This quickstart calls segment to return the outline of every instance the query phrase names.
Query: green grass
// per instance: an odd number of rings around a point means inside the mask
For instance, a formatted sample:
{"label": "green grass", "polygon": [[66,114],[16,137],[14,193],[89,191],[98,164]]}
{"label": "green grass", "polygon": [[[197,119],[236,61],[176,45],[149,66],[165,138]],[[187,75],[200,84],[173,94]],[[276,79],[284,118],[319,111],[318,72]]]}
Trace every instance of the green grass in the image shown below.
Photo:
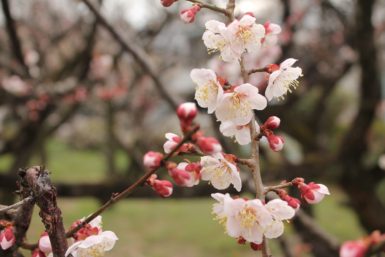
{"label": "green grass", "polygon": [[[223,227],[213,220],[211,213],[211,206],[214,201],[210,199],[188,199],[184,200],[160,199],[154,195],[154,199],[143,200],[129,199],[121,202],[103,214],[104,229],[113,231],[118,235],[119,239],[114,249],[106,256],[117,257],[178,257],[182,256],[187,257],[236,257],[240,256],[245,257],[257,256],[248,246],[240,246],[234,240],[225,235]],[[52,172],[52,181],[60,181],[75,182],[86,181],[93,182],[105,179],[105,169],[103,156],[100,152],[93,150],[75,150],[55,140],[48,143],[49,162],[47,166]],[[344,194],[336,189],[332,188],[332,196],[328,197],[315,207],[316,216],[323,228],[342,240],[353,239],[363,235],[355,217],[350,210],[341,204],[345,199]],[[59,199],[59,204],[64,214],[65,227],[68,228],[74,220],[84,217],[93,212],[100,205],[96,200],[88,198],[79,198],[75,199]],[[38,210],[36,210],[28,237],[28,241],[35,242],[43,229],[38,214]],[[286,235],[290,241],[294,241],[291,224],[287,224]],[[270,240],[275,257],[280,256],[275,240]],[[0,160],[0,167],[4,167],[10,163],[9,157],[2,158]],[[119,153],[118,160],[120,165],[124,165],[124,156]]]}

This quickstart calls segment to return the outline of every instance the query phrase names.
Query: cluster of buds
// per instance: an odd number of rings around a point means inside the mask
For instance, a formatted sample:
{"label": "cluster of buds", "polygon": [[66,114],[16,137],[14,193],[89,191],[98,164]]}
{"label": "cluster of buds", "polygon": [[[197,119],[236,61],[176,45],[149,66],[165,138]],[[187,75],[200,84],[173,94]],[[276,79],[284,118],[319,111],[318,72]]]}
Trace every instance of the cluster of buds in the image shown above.
{"label": "cluster of buds", "polygon": [[[367,256],[367,252],[374,246],[379,244],[383,244],[385,241],[385,234],[382,234],[378,231],[374,231],[368,236],[357,240],[347,241],[343,243],[340,249],[340,257],[362,257]],[[385,253],[385,248],[383,248],[385,247],[378,249]]]}
{"label": "cluster of buds", "polygon": [[[306,203],[311,204],[316,204],[323,200],[325,196],[330,194],[329,189],[325,185],[312,182],[306,184],[303,178],[295,178],[290,182],[286,185],[291,185],[298,188],[301,197]],[[280,198],[288,203],[291,207],[295,209],[299,209],[301,203],[300,200],[291,196],[283,189],[274,189],[274,190]]]}
{"label": "cluster of buds", "polygon": [[0,246],[2,250],[6,250],[12,247],[14,244],[16,240],[14,233],[14,229],[11,223],[10,223],[6,221],[1,221],[1,226],[5,225],[3,229],[0,232]]}
{"label": "cluster of buds", "polygon": [[278,128],[280,124],[280,119],[276,116],[270,116],[265,122],[261,127],[260,125],[260,130],[261,134],[267,138],[270,148],[274,151],[280,151],[283,149],[284,143],[284,138],[281,136],[275,135],[273,131],[274,130]]}

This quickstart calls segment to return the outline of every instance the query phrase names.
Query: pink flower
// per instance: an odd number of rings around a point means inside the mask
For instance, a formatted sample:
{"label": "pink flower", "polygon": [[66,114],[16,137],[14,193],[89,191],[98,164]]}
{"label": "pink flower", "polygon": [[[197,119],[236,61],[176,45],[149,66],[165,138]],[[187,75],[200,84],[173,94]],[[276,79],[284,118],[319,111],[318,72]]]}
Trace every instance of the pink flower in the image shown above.
{"label": "pink flower", "polygon": [[200,6],[198,5],[194,5],[193,7],[186,9],[182,10],[180,13],[180,18],[186,23],[192,23],[195,19],[196,14],[197,14],[200,9]]}
{"label": "pink flower", "polygon": [[300,183],[298,186],[301,193],[302,199],[303,197],[306,201],[306,202],[310,204],[314,204],[318,203],[323,199],[325,195],[330,195],[330,193],[328,189],[325,185],[321,184],[317,184],[313,182],[308,183],[310,184]]}
{"label": "pink flower", "polygon": [[177,114],[178,116],[181,121],[190,122],[196,117],[197,113],[197,108],[195,104],[196,103],[189,102],[185,102],[187,103],[180,104],[177,109]]}
{"label": "pink flower", "polygon": [[161,0],[161,4],[165,7],[169,7],[170,6],[175,2],[178,0]]}
{"label": "pink flower", "polygon": [[284,138],[281,136],[277,136],[272,133],[266,137],[269,143],[270,148],[274,151],[281,151],[283,149],[284,143]]}
{"label": "pink flower", "polygon": [[194,167],[190,167],[188,163],[186,162],[182,162],[177,165],[179,166],[169,169],[169,174],[173,179],[177,185],[187,187],[193,187],[193,186],[198,184],[199,183],[200,175],[199,173],[195,171]]}
{"label": "pink flower", "polygon": [[362,240],[358,240],[354,241],[347,241],[343,243],[340,249],[340,257],[364,257],[366,252],[368,248],[367,244]]}
{"label": "pink flower", "polygon": [[278,25],[273,23],[267,22],[263,25],[265,29],[265,36],[262,40],[263,45],[266,46],[272,46],[276,44],[278,40],[278,35],[281,31],[281,27]]}
{"label": "pink flower", "polygon": [[46,254],[50,254],[48,253],[52,252],[52,248],[50,240],[47,232],[44,232],[41,236],[38,243],[39,250]]}
{"label": "pink flower", "polygon": [[274,129],[278,128],[280,124],[280,118],[276,116],[270,116],[265,122],[263,125],[265,128],[273,130]]}
{"label": "pink flower", "polygon": [[182,138],[177,135],[173,133],[166,133],[165,138],[166,136],[167,141],[163,144],[164,152],[168,154],[169,153],[181,142]]}
{"label": "pink flower", "polygon": [[15,238],[13,230],[13,227],[9,226],[10,227],[7,227],[0,232],[0,245],[3,250],[7,250],[8,249],[14,245],[16,239]]}
{"label": "pink flower", "polygon": [[155,169],[159,168],[163,159],[163,154],[158,152],[150,151],[146,153],[143,158],[143,163],[146,168],[151,169]]}
{"label": "pink flower", "polygon": [[200,136],[202,137],[199,137],[196,143],[200,149],[203,153],[211,155],[222,151],[222,147],[216,138],[212,137],[206,137]]}

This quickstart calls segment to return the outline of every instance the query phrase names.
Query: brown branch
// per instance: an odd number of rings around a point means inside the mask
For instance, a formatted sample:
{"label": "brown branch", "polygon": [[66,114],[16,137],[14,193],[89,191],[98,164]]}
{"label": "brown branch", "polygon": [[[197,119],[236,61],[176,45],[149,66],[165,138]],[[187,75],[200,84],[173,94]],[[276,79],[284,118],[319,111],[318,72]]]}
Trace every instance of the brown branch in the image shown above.
{"label": "brown branch", "polygon": [[28,78],[29,76],[28,68],[25,63],[24,58],[22,51],[21,43],[17,34],[16,28],[14,20],[10,11],[10,8],[8,0],[1,0],[4,14],[6,22],[7,31],[10,39],[11,46],[13,49],[13,53],[15,57],[23,68],[24,68],[25,74]]}
{"label": "brown branch", "polygon": [[36,200],[36,204],[39,206],[40,210],[39,214],[49,236],[52,247],[52,252],[55,257],[64,257],[68,246],[65,236],[65,231],[61,215],[61,211],[56,202],[56,189],[52,185],[49,176],[49,172],[42,167],[38,166],[29,168],[20,174],[22,177],[22,182],[30,191],[30,192]]}
{"label": "brown branch", "polygon": [[[110,200],[89,216],[76,227],[67,232],[65,236],[70,237],[85,225],[91,221],[110,207],[117,202],[122,199],[129,195],[139,186],[143,185],[151,175],[155,173],[159,168],[155,168],[157,169],[152,169],[147,172],[135,182],[130,186],[121,192],[117,194],[113,194],[110,199]],[[163,158],[162,162],[163,164],[173,156],[183,144],[187,142],[195,132],[197,132],[200,126],[196,126],[196,127],[186,134],[182,141],[178,143],[178,145],[168,154]]]}
{"label": "brown branch", "polygon": [[0,214],[8,211],[12,209],[14,209],[18,208],[26,203],[27,203],[33,199],[30,195],[29,197],[25,198],[22,200],[14,204],[7,206],[1,208],[0,210]]}
{"label": "brown branch", "polygon": [[232,17],[231,12],[230,12],[226,9],[224,9],[214,5],[202,2],[203,1],[195,0],[188,0],[186,1],[194,3],[198,5],[202,8],[210,9],[211,10],[216,12],[221,13],[230,18]]}
{"label": "brown branch", "polygon": [[254,73],[261,72],[266,72],[266,69],[264,68],[255,68],[257,69],[253,69],[247,72],[248,75],[250,75]]}
{"label": "brown branch", "polygon": [[163,99],[169,104],[172,109],[177,109],[177,104],[165,89],[165,87],[159,78],[159,74],[156,74],[148,60],[150,59],[142,50],[132,44],[127,44],[124,40],[112,26],[108,22],[95,7],[91,4],[89,0],[82,0],[99,21],[100,23],[111,35],[121,46],[126,52],[130,54],[142,69],[150,76],[154,83],[156,88]]}

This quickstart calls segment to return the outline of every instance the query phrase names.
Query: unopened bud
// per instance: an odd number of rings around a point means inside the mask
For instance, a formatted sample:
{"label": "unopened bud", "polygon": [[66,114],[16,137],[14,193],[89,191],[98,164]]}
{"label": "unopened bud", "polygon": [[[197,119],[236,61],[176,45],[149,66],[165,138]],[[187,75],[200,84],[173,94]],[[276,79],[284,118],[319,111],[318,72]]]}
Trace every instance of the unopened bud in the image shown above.
{"label": "unopened bud", "polygon": [[194,5],[194,6],[188,9],[182,10],[179,15],[183,22],[184,21],[186,23],[190,23],[194,22],[195,18],[195,16],[199,11],[202,8],[198,5]]}
{"label": "unopened bud", "polygon": [[143,163],[146,168],[151,169],[156,169],[160,167],[163,159],[163,154],[158,152],[150,151],[146,153],[143,158]]}
{"label": "unopened bud", "polygon": [[197,143],[198,146],[203,153],[211,155],[222,151],[222,147],[216,138],[210,137],[203,137],[203,136],[198,138]]}
{"label": "unopened bud", "polygon": [[47,232],[44,232],[41,236],[39,240],[38,245],[39,249],[46,254],[52,252],[52,248],[50,240]]}
{"label": "unopened bud", "polygon": [[255,250],[253,251],[258,251],[262,250],[262,244],[258,244],[251,242],[250,245],[251,249]]}
{"label": "unopened bud", "polygon": [[6,250],[13,246],[16,240],[14,235],[13,228],[14,227],[10,226],[5,228],[0,232],[0,245],[2,250]]}
{"label": "unopened bud", "polygon": [[273,129],[271,130],[278,128],[280,124],[280,118],[279,118],[276,116],[270,116],[265,122],[263,126],[268,129]]}
{"label": "unopened bud", "polygon": [[305,199],[307,203],[311,204],[315,204],[320,202],[324,197],[325,195],[329,195],[330,193],[328,189],[325,185],[321,184],[317,184],[313,182],[308,183],[310,184],[300,183],[298,187],[301,193],[301,197]]}
{"label": "unopened bud", "polygon": [[274,151],[281,151],[283,149],[284,143],[284,138],[281,136],[277,136],[273,134],[269,134],[271,135],[267,136],[267,139],[269,143],[270,148]]}
{"label": "unopened bud", "polygon": [[170,197],[173,191],[173,185],[170,181],[166,180],[159,180],[155,179],[153,182],[152,187],[155,192],[162,197]]}
{"label": "unopened bud", "polygon": [[197,113],[197,108],[195,103],[191,102],[187,102],[178,106],[177,110],[177,114],[180,120],[183,121],[191,121],[196,117]]}

